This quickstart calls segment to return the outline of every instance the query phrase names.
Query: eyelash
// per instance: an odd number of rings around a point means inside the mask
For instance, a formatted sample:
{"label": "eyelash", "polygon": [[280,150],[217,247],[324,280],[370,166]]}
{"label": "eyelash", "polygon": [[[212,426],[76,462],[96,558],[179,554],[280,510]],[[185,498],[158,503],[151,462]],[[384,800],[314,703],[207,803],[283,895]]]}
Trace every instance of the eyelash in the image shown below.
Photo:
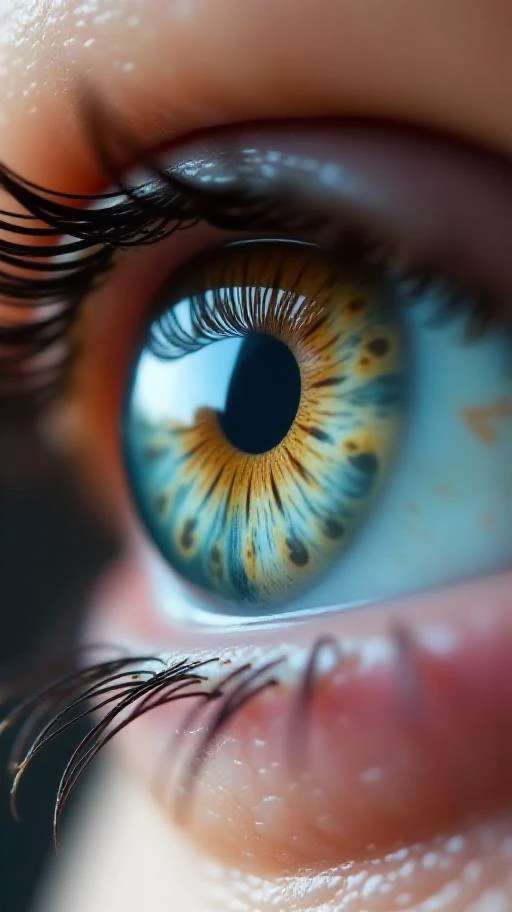
{"label": "eyelash", "polygon": [[[258,228],[261,222],[267,229],[277,224],[283,230],[312,227],[315,220],[290,217],[290,204],[286,206],[288,218],[269,206],[268,202],[239,190],[210,197],[207,192],[200,192],[160,170],[154,170],[154,181],[137,188],[128,187],[117,175],[118,192],[84,196],[60,194],[25,180],[5,167],[0,166],[0,186],[30,214],[0,211],[0,230],[16,237],[47,241],[43,246],[1,238],[0,243],[0,262],[14,271],[0,270],[0,295],[10,307],[36,307],[43,315],[27,323],[0,325],[0,384],[17,378],[21,367],[69,335],[82,303],[111,269],[116,255],[120,251],[147,246],[163,240],[175,232],[188,229],[202,219],[226,228]],[[31,385],[29,396],[21,396],[25,402],[41,405],[58,392],[64,365],[60,363],[50,368],[50,377],[45,379],[46,368],[30,372],[39,374],[35,395]],[[84,202],[102,207],[84,210],[77,205]],[[68,237],[57,246],[46,243]],[[14,389],[16,404],[20,403],[19,390]],[[44,223],[42,228],[32,222]]]}
{"label": "eyelash", "polygon": [[[16,409],[38,410],[58,396],[66,382],[67,370],[77,352],[72,330],[84,301],[97,288],[114,266],[117,252],[149,246],[203,221],[224,229],[296,234],[325,227],[324,216],[305,213],[288,189],[272,200],[245,175],[243,184],[212,190],[199,188],[160,168],[150,157],[142,155],[119,125],[113,127],[118,140],[151,175],[149,181],[134,187],[125,182],[101,138],[100,111],[89,109],[88,116],[93,149],[116,190],[101,194],[81,195],[56,192],[29,181],[0,164],[0,187],[25,210],[23,214],[0,209],[0,265],[0,296],[8,308],[36,308],[38,316],[27,321],[0,323],[0,399],[3,407],[13,400]],[[463,307],[469,336],[483,332],[503,309],[482,289],[459,288],[450,277],[441,276],[422,263],[406,271],[395,263],[398,251],[391,249],[388,241],[359,226],[346,225],[335,245],[336,255],[401,284],[406,300],[411,301],[435,286],[443,316]],[[36,358],[65,340],[61,355],[48,364],[38,365]]]}
{"label": "eyelash", "polygon": [[[73,352],[68,348],[57,365],[32,367],[37,356],[69,337],[83,302],[114,267],[117,252],[152,245],[203,220],[224,229],[290,232],[312,231],[323,227],[323,218],[305,214],[288,193],[269,201],[261,191],[250,184],[216,192],[198,190],[135,153],[152,177],[138,188],[126,184],[95,132],[93,144],[116,191],[102,194],[76,195],[55,192],[28,181],[0,164],[0,187],[25,210],[25,214],[0,210],[0,295],[10,307],[37,309],[38,317],[27,323],[0,325],[0,386],[4,400],[38,409],[60,393]],[[202,740],[189,759],[177,797],[176,814],[183,819],[189,807],[195,783],[219,734],[246,704],[264,690],[279,685],[282,657],[259,664],[239,664],[212,685],[201,671],[206,662],[186,660],[167,666],[158,657],[141,656],[96,663],[56,679],[23,702],[0,724],[0,734],[19,721],[24,722],[11,751],[12,801],[15,812],[21,778],[38,755],[63,733],[103,707],[111,707],[108,716],[98,720],[73,753],[61,779],[55,802],[54,835],[56,842],[62,813],[71,792],[98,752],[116,734],[141,715],[171,700],[197,699],[180,735],[184,735],[202,712],[212,708]],[[472,332],[483,331],[494,317],[493,301],[481,290],[458,289],[452,281],[419,264],[406,274],[398,270],[398,278],[412,298],[433,286],[442,289],[442,311],[450,314],[462,305]],[[313,645],[293,701],[289,732],[290,756],[296,764],[303,758],[316,674],[324,649],[333,650],[341,660],[338,642],[327,636]],[[339,241],[349,262],[354,260],[385,275],[392,271],[396,252],[381,238],[348,224]],[[417,650],[406,631],[393,631],[404,706],[409,709],[418,698]],[[30,391],[21,382],[26,367],[31,371]],[[145,665],[160,662],[161,671],[148,672]],[[213,658],[208,663],[222,668],[223,660]]]}
{"label": "eyelash", "polygon": [[[201,728],[200,741],[187,756],[174,791],[173,812],[176,822],[185,824],[189,816],[198,780],[219,737],[246,705],[264,692],[284,683],[278,674],[286,662],[286,655],[279,655],[256,662],[242,661],[223,673],[232,660],[220,657],[176,659],[170,664],[156,655],[143,655],[110,659],[85,665],[69,673],[69,653],[63,661],[53,661],[50,673],[47,662],[29,673],[32,682],[50,679],[50,683],[40,686],[6,715],[0,724],[0,736],[18,726],[6,767],[11,780],[11,807],[14,818],[19,822],[18,798],[21,782],[36,758],[61,736],[87,719],[94,718],[94,723],[72,752],[59,782],[54,805],[53,828],[54,844],[58,847],[60,823],[66,805],[78,783],[97,755],[113,738],[134,721],[157,707],[188,699],[196,700],[164,751],[155,778],[155,791],[162,798],[170,754],[182,754],[187,734]],[[291,773],[304,769],[308,750],[308,727],[318,681],[326,658],[332,672],[343,664],[344,656],[339,642],[333,636],[325,635],[315,641],[308,651],[299,680],[292,692],[286,742],[287,760]],[[395,672],[403,711],[414,720],[422,698],[420,665],[421,651],[405,626],[394,625],[389,633],[395,652]],[[4,684],[2,702],[11,701],[27,688],[25,668],[23,675],[16,674]],[[212,682],[203,671],[212,668],[219,674]],[[99,719],[98,712],[106,709]]]}
{"label": "eyelash", "polygon": [[[14,818],[19,821],[17,799],[22,778],[37,756],[62,734],[82,721],[105,709],[105,713],[93,726],[71,754],[58,787],[55,801],[53,826],[54,840],[57,846],[60,819],[65,806],[77,783],[98,753],[113,737],[138,718],[155,708],[178,700],[197,698],[180,731],[180,741],[191,729],[193,723],[205,722],[205,714],[211,706],[216,707],[206,723],[204,735],[185,768],[181,783],[176,793],[175,818],[185,821],[195,785],[206,760],[210,749],[223,729],[246,704],[264,691],[279,684],[275,671],[284,659],[279,657],[258,664],[247,662],[230,669],[208,688],[208,677],[201,673],[206,666],[217,666],[220,671],[229,663],[218,658],[181,660],[168,665],[159,657],[147,655],[109,660],[85,666],[70,674],[62,674],[16,706],[0,725],[0,735],[22,722],[11,749],[7,767],[11,778],[11,807]],[[320,648],[330,645],[325,638],[312,649],[301,691],[307,701]],[[146,670],[149,663],[158,666],[156,671]],[[180,747],[174,738],[171,747]]]}

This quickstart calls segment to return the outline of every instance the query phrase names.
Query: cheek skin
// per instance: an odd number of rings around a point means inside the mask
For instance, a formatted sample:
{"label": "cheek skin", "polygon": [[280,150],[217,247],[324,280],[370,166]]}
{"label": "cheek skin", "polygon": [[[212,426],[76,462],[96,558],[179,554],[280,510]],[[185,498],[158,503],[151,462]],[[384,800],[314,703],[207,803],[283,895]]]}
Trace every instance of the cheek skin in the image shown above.
{"label": "cheek skin", "polygon": [[493,827],[486,825],[408,849],[401,849],[386,858],[359,865],[347,864],[318,874],[307,869],[297,875],[266,877],[243,873],[239,868],[211,861],[181,838],[179,831],[172,830],[144,790],[121,766],[105,768],[102,781],[74,819],[53,877],[40,896],[40,912],[69,912],[69,897],[73,895],[73,912],[125,912],[137,909],[166,912],[171,908],[186,912],[324,912],[486,912],[508,912],[512,890],[512,839],[507,819]]}

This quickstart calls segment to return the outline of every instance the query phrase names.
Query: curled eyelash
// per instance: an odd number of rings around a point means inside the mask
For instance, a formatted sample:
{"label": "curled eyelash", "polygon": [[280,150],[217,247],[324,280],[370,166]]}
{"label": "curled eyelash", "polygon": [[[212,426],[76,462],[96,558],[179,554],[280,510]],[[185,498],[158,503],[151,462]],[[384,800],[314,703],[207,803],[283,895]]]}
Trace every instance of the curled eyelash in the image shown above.
{"label": "curled eyelash", "polygon": [[[226,184],[202,186],[174,170],[163,170],[155,157],[146,153],[110,111],[106,111],[90,93],[82,97],[82,113],[93,152],[113,190],[97,194],[73,194],[51,190],[26,179],[0,163],[0,188],[15,204],[14,208],[0,210],[0,402],[4,410],[12,402],[18,412],[21,406],[39,410],[66,388],[69,371],[78,351],[78,337],[72,332],[85,300],[106,279],[118,252],[154,244],[201,221],[225,229],[289,233],[293,235],[326,227],[326,215],[305,211],[292,184],[282,183],[269,198],[258,176],[245,173]],[[334,244],[338,260],[359,265],[400,285],[405,299],[412,301],[434,286],[439,293],[439,319],[463,307],[469,337],[484,332],[495,317],[509,319],[509,308],[491,299],[484,289],[459,288],[452,278],[443,278],[432,263],[404,267],[397,249],[368,225],[347,224]],[[137,162],[146,179],[131,185],[123,177],[125,161]]]}
{"label": "curled eyelash", "polygon": [[11,780],[11,808],[14,818],[19,820],[18,805],[19,790],[26,773],[38,756],[60,737],[83,721],[99,714],[92,727],[73,750],[60,779],[55,800],[53,826],[54,842],[58,844],[60,823],[63,811],[77,784],[100,751],[127,726],[155,708],[174,702],[195,699],[196,703],[181,732],[181,739],[185,736],[193,720],[199,723],[204,709],[216,704],[214,713],[204,724],[204,735],[186,765],[177,790],[176,817],[185,820],[198,778],[219,735],[245,705],[265,690],[279,683],[275,671],[284,659],[278,658],[258,664],[247,662],[230,671],[213,685],[208,681],[207,666],[223,667],[224,661],[218,658],[179,660],[169,665],[158,656],[140,655],[99,661],[78,670],[61,674],[17,705],[0,724],[0,736],[16,725],[20,726],[10,752],[7,767]]}
{"label": "curled eyelash", "polygon": [[335,665],[341,666],[345,661],[345,657],[339,643],[334,637],[326,635],[320,638],[314,643],[305,666],[304,672],[296,693],[294,710],[291,714],[288,736],[288,761],[291,769],[295,770],[303,762],[307,747],[307,740],[308,722],[317,678],[319,673],[322,657],[326,652],[335,658]]}
{"label": "curled eyelash", "polygon": [[[227,229],[246,227],[295,231],[316,225],[320,218],[306,215],[294,204],[292,191],[284,192],[281,200],[269,202],[250,181],[214,190],[193,186],[183,178],[161,168],[153,158],[143,153],[126,131],[102,113],[99,106],[88,99],[84,106],[84,115],[95,154],[115,190],[99,194],[73,194],[51,190],[24,178],[0,162],[0,188],[22,211],[0,209],[0,391],[3,403],[13,397],[17,406],[25,400],[39,407],[57,394],[66,378],[66,368],[76,355],[71,342],[71,331],[84,301],[103,281],[113,265],[118,252],[155,244],[202,221]],[[118,151],[120,147],[148,173],[148,179],[133,186],[123,180]],[[46,362],[43,354],[54,349],[63,340],[67,340],[63,352]],[[28,318],[21,319],[14,314],[21,309],[29,312]]]}
{"label": "curled eyelash", "polygon": [[[171,662],[156,655],[119,656],[86,664],[77,670],[56,673],[56,663],[47,667],[55,677],[13,707],[0,724],[0,737],[13,727],[18,729],[11,748],[7,766],[11,781],[11,809],[17,820],[20,785],[37,757],[59,738],[86,720],[93,720],[92,727],[73,750],[60,779],[54,804],[53,835],[57,847],[63,811],[76,786],[95,758],[111,740],[138,719],[155,709],[176,702],[192,701],[192,706],[162,752],[155,774],[154,787],[159,799],[165,799],[171,764],[178,761],[179,773],[173,784],[172,814],[177,822],[186,824],[199,779],[219,738],[249,703],[265,692],[285,682],[286,657],[285,653],[252,661],[237,661],[218,656],[178,658]],[[293,773],[307,768],[310,724],[318,683],[326,675],[351,663],[350,654],[345,654],[341,643],[332,635],[322,635],[311,645],[291,694],[289,723],[285,730],[287,759]],[[411,724],[422,720],[423,692],[421,653],[409,630],[397,623],[389,630],[395,653],[398,697]],[[0,693],[0,703],[10,701],[20,691],[21,675]]]}

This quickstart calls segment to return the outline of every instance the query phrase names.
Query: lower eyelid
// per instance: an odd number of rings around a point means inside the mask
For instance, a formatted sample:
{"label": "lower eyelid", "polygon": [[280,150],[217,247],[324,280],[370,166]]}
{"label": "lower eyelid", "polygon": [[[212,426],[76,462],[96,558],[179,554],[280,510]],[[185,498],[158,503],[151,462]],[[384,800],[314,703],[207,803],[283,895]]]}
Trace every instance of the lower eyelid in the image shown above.
{"label": "lower eyelid", "polygon": [[[187,826],[211,852],[212,846],[235,863],[251,866],[250,853],[254,851],[256,869],[261,870],[261,839],[292,867],[304,864],[336,864],[343,858],[364,858],[456,828],[469,816],[503,810],[512,797],[511,680],[512,628],[510,621],[510,574],[457,587],[436,594],[345,614],[341,622],[336,616],[242,633],[235,631],[184,630],[167,625],[156,617],[138,566],[131,565],[111,579],[97,603],[97,615],[92,621],[92,638],[125,639],[139,652],[142,646],[176,657],[203,650],[243,662],[255,647],[261,662],[283,653],[293,658],[282,676],[284,683],[258,698],[230,722],[200,776]],[[312,641],[328,632],[347,655],[337,669],[318,678],[308,719],[301,730],[304,767],[290,774],[288,740],[301,668]],[[182,724],[183,710],[178,706],[153,712],[125,732],[128,749],[151,782],[171,732]],[[164,807],[172,815],[173,794],[170,774]],[[184,739],[185,756],[192,755],[198,734]],[[240,826],[248,858],[239,859]],[[231,782],[228,792],[220,786],[226,779]],[[405,646],[395,631],[405,632]],[[298,791],[289,788],[296,777]]]}

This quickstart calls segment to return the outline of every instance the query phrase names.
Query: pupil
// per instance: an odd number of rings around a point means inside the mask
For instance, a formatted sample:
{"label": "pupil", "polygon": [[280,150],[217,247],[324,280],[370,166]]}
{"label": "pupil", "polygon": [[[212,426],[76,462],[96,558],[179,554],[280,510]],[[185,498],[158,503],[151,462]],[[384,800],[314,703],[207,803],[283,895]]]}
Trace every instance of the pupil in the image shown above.
{"label": "pupil", "polygon": [[300,370],[295,357],[285,343],[267,334],[253,332],[244,339],[231,376],[224,412],[219,414],[219,423],[224,433],[234,446],[244,452],[256,454],[270,450],[282,440],[291,426],[296,415],[300,400],[301,390]]}

